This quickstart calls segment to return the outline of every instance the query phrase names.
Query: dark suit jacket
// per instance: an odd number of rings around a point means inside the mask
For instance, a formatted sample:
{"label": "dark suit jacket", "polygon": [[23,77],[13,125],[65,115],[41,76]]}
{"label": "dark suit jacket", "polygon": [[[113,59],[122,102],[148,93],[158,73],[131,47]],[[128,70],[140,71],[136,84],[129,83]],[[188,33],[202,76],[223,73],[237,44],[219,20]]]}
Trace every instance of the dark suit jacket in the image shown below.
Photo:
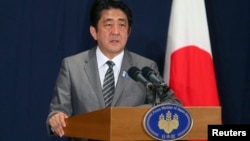
{"label": "dark suit jacket", "polygon": [[[103,100],[102,89],[98,69],[96,55],[96,48],[68,57],[63,60],[54,90],[54,93],[50,107],[50,112],[48,118],[52,115],[59,111],[63,112],[70,116],[93,111],[100,109],[105,108],[104,99]],[[117,84],[115,90],[112,106],[122,106],[126,107],[130,106],[137,106],[145,104],[152,103],[153,99],[152,94],[147,91],[146,87],[142,83],[134,81],[131,77],[124,77],[123,73],[128,71],[130,67],[135,66],[141,69],[146,66],[151,68],[158,73],[158,68],[156,62],[131,52],[125,50],[121,68]],[[173,95],[169,95],[166,101],[173,103],[180,103]]]}

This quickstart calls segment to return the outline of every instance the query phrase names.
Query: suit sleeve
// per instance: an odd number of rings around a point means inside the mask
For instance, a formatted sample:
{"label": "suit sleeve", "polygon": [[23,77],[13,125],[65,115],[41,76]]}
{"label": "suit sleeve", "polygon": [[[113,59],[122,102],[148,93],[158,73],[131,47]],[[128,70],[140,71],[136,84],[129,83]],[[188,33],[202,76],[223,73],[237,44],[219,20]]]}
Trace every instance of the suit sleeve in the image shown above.
{"label": "suit sleeve", "polygon": [[51,103],[50,102],[49,113],[46,121],[47,129],[50,135],[52,133],[50,129],[48,124],[48,120],[51,116],[60,111],[61,112],[62,112],[69,116],[72,114],[71,96],[71,92],[70,73],[69,68],[67,62],[67,61],[65,58],[62,62],[60,70],[58,74],[58,75],[55,86],[53,91],[53,95]]}

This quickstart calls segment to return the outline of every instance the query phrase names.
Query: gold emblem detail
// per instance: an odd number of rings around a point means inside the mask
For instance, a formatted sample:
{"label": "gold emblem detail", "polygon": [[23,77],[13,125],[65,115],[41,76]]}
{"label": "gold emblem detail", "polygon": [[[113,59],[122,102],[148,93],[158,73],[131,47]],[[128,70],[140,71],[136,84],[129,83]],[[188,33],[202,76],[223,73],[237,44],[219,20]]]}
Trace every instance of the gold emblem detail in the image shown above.
{"label": "gold emblem detail", "polygon": [[165,118],[163,114],[162,114],[159,116],[158,127],[163,130],[167,133],[169,134],[170,133],[175,129],[177,129],[179,125],[178,115],[176,114],[173,115],[173,118],[172,115],[172,114],[169,110],[166,114],[166,116]]}

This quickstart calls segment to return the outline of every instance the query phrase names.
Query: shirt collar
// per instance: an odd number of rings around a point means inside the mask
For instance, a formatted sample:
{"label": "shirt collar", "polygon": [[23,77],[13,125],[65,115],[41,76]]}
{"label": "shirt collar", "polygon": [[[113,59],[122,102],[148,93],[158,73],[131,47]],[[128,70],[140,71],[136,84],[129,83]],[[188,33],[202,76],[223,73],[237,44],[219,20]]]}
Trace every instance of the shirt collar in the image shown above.
{"label": "shirt collar", "polygon": [[[99,69],[104,66],[107,61],[110,60],[110,59],[105,56],[101,51],[98,46],[96,50],[97,61],[98,67]],[[121,53],[114,57],[111,61],[113,61],[115,64],[115,66],[113,66],[119,70],[121,67],[122,61],[124,54],[124,49]]]}

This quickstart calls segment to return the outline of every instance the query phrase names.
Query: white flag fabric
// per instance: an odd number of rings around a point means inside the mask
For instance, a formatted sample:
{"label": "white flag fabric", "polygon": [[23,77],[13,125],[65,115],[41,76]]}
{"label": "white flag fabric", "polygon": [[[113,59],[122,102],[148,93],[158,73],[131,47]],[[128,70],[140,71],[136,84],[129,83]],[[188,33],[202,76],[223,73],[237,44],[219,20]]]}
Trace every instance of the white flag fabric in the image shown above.
{"label": "white flag fabric", "polygon": [[215,75],[214,68],[213,59],[210,42],[209,35],[205,5],[204,0],[173,0],[170,19],[165,60],[164,73],[164,79],[174,91],[176,96],[180,99],[185,106],[216,106],[220,105],[219,100]]}

